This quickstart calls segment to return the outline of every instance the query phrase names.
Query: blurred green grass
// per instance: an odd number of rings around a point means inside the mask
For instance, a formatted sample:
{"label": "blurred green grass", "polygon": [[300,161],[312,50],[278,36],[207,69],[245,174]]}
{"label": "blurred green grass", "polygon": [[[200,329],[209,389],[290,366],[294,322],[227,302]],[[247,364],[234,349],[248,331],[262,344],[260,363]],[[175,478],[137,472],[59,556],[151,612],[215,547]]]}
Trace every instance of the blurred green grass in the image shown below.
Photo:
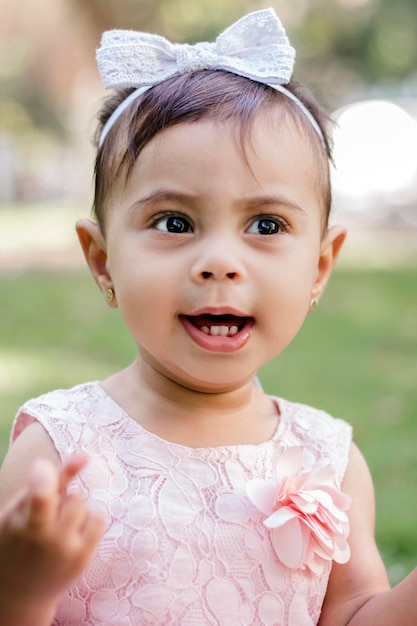
{"label": "blurred green grass", "polygon": [[[342,268],[336,271],[316,313],[308,316],[305,326],[289,348],[261,372],[261,380],[267,391],[290,399],[315,405],[353,424],[356,441],[368,460],[374,478],[378,510],[377,540],[393,584],[402,577],[417,563],[416,505],[417,465],[417,266],[387,270]],[[0,288],[2,295],[0,338],[0,461],[6,452],[11,422],[17,409],[26,399],[58,387],[66,387],[87,380],[99,379],[128,364],[134,355],[133,344],[116,311],[106,307],[87,270],[51,272],[31,271],[0,273]]]}

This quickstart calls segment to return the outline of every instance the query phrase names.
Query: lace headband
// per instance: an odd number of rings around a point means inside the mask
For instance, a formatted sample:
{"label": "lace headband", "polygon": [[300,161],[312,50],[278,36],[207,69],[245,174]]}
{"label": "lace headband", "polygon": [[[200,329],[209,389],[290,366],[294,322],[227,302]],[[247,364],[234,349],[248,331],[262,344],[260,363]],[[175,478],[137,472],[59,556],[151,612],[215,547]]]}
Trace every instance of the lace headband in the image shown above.
{"label": "lace headband", "polygon": [[136,88],[114,111],[104,126],[99,141],[100,148],[109,131],[125,109],[148,89],[169,78],[198,70],[224,70],[270,86],[292,100],[303,113],[320,138],[322,145],[326,148],[326,142],[318,123],[307,108],[297,97],[284,87],[291,79],[295,58],[295,51],[291,46],[281,23],[272,8],[251,13],[236,22],[219,35],[214,43],[202,42],[194,44],[173,44],[161,36],[126,30],[111,30],[103,34],[100,47],[97,51],[97,61],[100,74],[105,88],[122,87],[132,87]]}

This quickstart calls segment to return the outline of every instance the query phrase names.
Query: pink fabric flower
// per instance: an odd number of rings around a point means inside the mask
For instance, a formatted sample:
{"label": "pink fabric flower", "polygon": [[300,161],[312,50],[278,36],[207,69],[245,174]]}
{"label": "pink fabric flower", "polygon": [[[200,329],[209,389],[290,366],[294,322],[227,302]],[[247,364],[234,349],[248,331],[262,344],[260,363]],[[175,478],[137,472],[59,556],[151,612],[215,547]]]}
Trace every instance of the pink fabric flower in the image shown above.
{"label": "pink fabric flower", "polygon": [[327,561],[333,560],[339,563],[346,563],[350,557],[350,549],[346,539],[349,532],[349,522],[346,512],[352,499],[335,487],[335,469],[329,465],[324,466],[316,464],[308,472],[303,467],[303,451],[301,447],[290,447],[282,453],[277,467],[275,484],[262,479],[252,479],[247,485],[247,495],[260,511],[267,516],[263,521],[264,525],[271,529],[271,540],[275,551],[280,561],[290,568],[308,568],[316,574],[322,574]]}

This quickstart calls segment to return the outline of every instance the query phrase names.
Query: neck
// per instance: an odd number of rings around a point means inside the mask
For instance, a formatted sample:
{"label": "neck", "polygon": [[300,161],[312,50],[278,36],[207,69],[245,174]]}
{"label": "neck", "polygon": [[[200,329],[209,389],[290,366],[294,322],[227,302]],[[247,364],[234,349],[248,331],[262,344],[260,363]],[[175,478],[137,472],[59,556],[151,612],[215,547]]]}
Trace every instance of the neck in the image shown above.
{"label": "neck", "polygon": [[250,444],[257,444],[270,439],[276,430],[278,408],[251,379],[238,385],[211,391],[187,387],[154,370],[146,363],[139,359],[128,368],[104,381],[103,386],[131,417],[147,430],[166,440],[192,447],[213,447],[225,445]]}

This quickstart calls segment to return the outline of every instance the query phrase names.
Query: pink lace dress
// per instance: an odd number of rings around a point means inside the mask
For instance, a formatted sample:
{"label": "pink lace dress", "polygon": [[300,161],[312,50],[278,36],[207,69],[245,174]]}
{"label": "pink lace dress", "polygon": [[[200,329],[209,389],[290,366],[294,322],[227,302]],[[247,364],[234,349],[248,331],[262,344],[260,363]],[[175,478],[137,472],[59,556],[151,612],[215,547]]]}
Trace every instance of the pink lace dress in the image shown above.
{"label": "pink lace dress", "polygon": [[193,449],[165,441],[145,430],[122,410],[96,381],[65,390],[59,390],[27,402],[16,417],[12,435],[13,440],[34,420],[39,421],[49,434],[62,458],[78,448],[88,453],[92,460],[71,485],[72,490],[83,493],[107,520],[106,532],[88,569],[62,599],[53,626],[122,626],[169,625],[194,626],[212,624],[236,626],[250,625],[311,626],[317,624],[327,585],[331,560],[319,575],[306,568],[291,569],[278,560],[271,542],[270,531],[262,522],[263,516],[247,496],[246,487],[251,478],[274,480],[276,466],[283,451],[292,446],[301,446],[312,462],[331,463],[336,473],[336,487],[340,486],[346,468],[351,438],[351,428],[347,424],[313,408],[276,399],[282,417],[274,437],[263,444]]}

